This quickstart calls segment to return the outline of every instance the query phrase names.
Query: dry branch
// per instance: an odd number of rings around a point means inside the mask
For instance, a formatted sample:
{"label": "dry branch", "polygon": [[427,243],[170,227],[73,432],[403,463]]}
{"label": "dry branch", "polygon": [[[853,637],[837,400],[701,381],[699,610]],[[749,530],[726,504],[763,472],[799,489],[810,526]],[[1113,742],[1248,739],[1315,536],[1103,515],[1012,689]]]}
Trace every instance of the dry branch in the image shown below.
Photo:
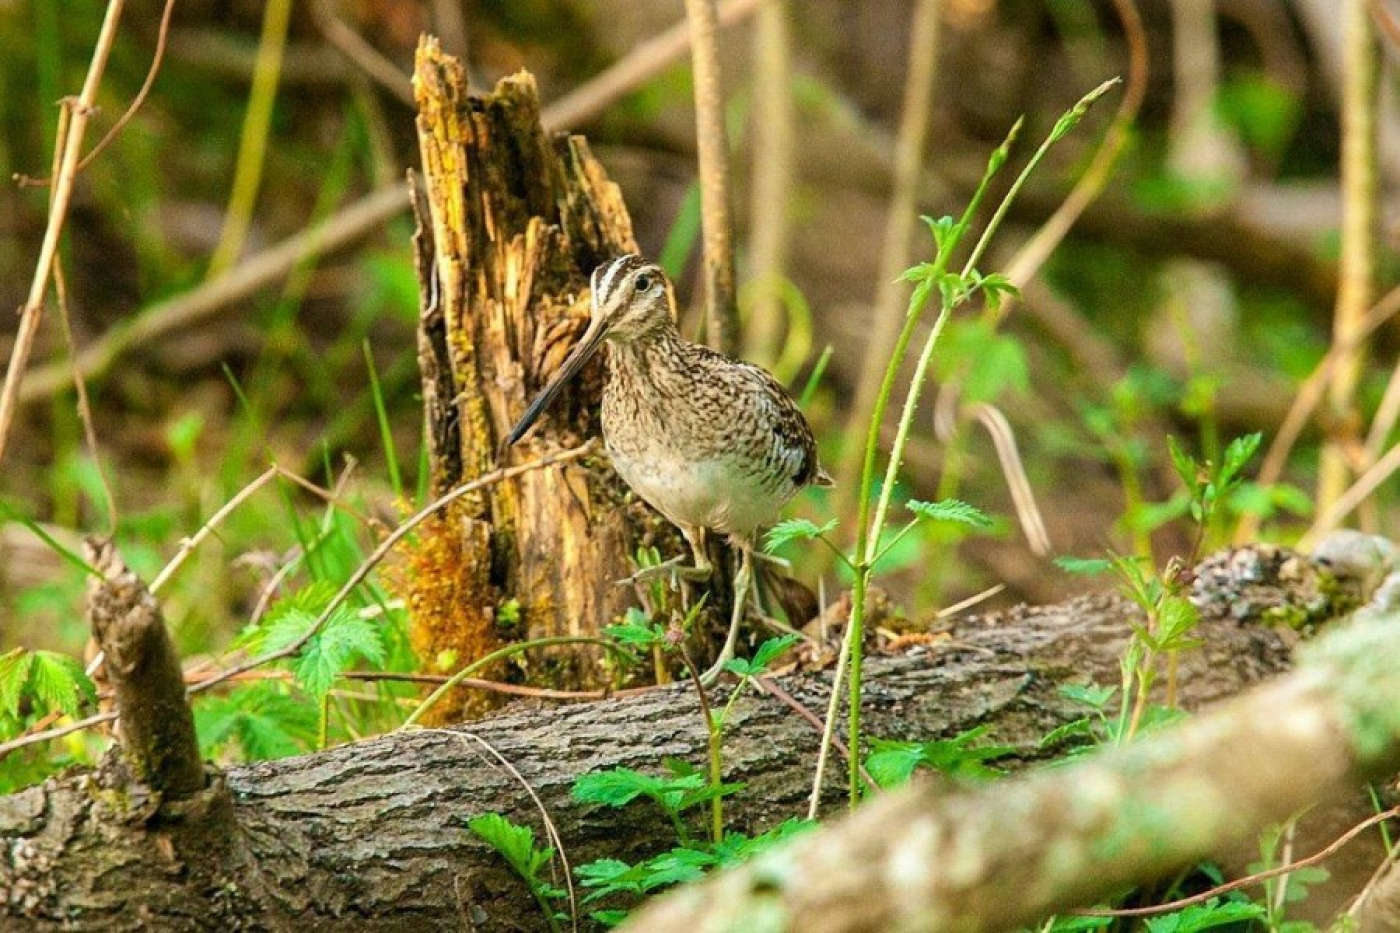
{"label": "dry branch", "polygon": [[114,688],[119,725],[118,731],[122,759],[132,780],[174,800],[189,797],[205,786],[205,775],[179,660],[154,597],[136,575],[127,568],[110,540],[88,539],[84,556],[102,574],[89,584],[88,613],[94,637],[105,656],[105,675]]}

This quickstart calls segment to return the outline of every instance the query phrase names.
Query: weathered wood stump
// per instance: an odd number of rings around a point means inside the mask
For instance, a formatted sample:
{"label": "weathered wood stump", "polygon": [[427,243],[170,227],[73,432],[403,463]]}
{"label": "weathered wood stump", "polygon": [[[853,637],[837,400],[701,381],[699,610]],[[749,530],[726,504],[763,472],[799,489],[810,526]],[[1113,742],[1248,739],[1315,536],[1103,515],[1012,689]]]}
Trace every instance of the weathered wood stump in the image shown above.
{"label": "weathered wood stump", "polygon": [[[433,491],[438,494],[492,471],[507,457],[519,462],[595,435],[601,369],[585,374],[528,441],[508,455],[500,450],[500,441],[588,323],[587,276],[601,261],[636,249],[625,204],[582,137],[544,133],[534,79],[525,72],[505,79],[486,97],[469,97],[464,69],[429,37],[419,48],[414,81],[423,172],[414,203],[420,230],[415,239],[421,298],[419,350]],[[458,500],[422,533],[409,586],[415,645],[425,664],[449,673],[503,642],[563,635],[595,635],[629,605],[631,590],[614,585],[633,571],[630,559],[639,541],[656,534],[676,537],[655,514],[631,498],[602,455],[529,473]],[[531,682],[574,687],[597,681],[596,648],[566,649],[534,655]],[[452,719],[459,709],[440,704],[439,721]]]}

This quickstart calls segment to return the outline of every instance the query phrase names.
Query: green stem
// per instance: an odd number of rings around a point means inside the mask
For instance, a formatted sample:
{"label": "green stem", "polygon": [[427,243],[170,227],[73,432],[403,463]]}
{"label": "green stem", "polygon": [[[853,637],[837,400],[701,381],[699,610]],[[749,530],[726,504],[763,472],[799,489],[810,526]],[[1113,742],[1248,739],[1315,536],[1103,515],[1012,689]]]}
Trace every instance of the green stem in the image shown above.
{"label": "green stem", "polygon": [[529,887],[533,896],[545,917],[551,933],[563,933],[554,912],[542,890],[542,882],[537,878],[529,878]]}
{"label": "green stem", "polygon": [[464,680],[495,661],[535,648],[572,644],[592,644],[603,648],[629,660],[633,664],[638,663],[638,658],[608,639],[588,636],[555,636],[507,645],[480,658],[460,670],[437,688],[415,709],[398,729],[403,729],[412,726],[445,695]]}
{"label": "green stem", "polygon": [[[860,735],[864,617],[866,596],[873,564],[873,549],[878,546],[879,525],[870,523],[870,492],[874,479],[881,429],[899,369],[932,290],[928,288],[916,288],[910,300],[905,320],[884,375],[867,430],[860,485],[857,491],[858,506],[851,616],[846,635],[850,660],[848,727],[848,783],[850,807],[855,807],[860,795]],[[938,252],[928,276],[936,283],[946,270],[952,252],[966,230],[986,191],[989,181],[1004,161],[1020,126],[1019,120],[1004,143],[993,153],[981,182],[948,240]],[[888,481],[880,496],[886,507],[893,484]],[[897,473],[898,455],[889,458],[893,471]]]}

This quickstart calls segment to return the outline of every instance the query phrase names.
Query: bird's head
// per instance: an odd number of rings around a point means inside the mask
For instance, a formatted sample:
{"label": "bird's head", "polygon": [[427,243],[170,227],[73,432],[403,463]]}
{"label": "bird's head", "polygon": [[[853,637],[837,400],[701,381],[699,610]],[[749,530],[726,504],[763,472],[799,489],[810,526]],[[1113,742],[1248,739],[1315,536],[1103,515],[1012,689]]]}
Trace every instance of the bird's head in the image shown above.
{"label": "bird's head", "polygon": [[506,443],[512,445],[519,441],[567,383],[592,357],[605,341],[627,343],[645,339],[674,328],[671,288],[664,271],[657,265],[635,254],[627,254],[596,267],[591,277],[590,322],[582,337],[550,381],[531,404],[508,436]]}

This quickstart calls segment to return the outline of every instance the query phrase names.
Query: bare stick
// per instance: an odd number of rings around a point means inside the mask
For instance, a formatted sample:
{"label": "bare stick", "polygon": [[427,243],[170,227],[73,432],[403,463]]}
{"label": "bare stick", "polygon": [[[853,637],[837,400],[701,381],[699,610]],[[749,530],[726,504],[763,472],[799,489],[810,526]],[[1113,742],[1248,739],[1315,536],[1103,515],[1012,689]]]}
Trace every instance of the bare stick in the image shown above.
{"label": "bare stick", "polygon": [[1353,473],[1347,450],[1354,438],[1347,437],[1355,409],[1355,395],[1363,370],[1364,347],[1351,339],[1360,329],[1374,294],[1377,177],[1376,98],[1378,56],[1365,0],[1342,0],[1343,73],[1341,111],[1341,179],[1342,201],[1340,279],[1333,320],[1333,343],[1350,345],[1334,369],[1326,392],[1335,427],[1324,440],[1316,495],[1319,511],[1327,512],[1346,488]]}
{"label": "bare stick", "polygon": [[[1263,487],[1279,482],[1290,453],[1308,420],[1325,394],[1335,370],[1353,347],[1366,339],[1377,328],[1400,311],[1400,286],[1387,293],[1369,312],[1358,328],[1344,341],[1334,343],[1299,388],[1262,461],[1257,481]],[[1260,518],[1251,512],[1243,517],[1235,536],[1237,541],[1252,540],[1258,530]]]}
{"label": "bare stick", "polygon": [[407,208],[407,186],[398,184],[375,192],[323,221],[240,263],[223,276],[167,301],[159,302],[114,327],[80,353],[73,364],[58,363],[36,369],[20,391],[22,402],[47,398],[67,385],[74,367],[86,379],[103,375],[128,349],[156,340],[167,333],[196,324],[231,304],[283,278],[309,256],[335,251],[367,234]]}
{"label": "bare stick", "polygon": [[563,867],[563,874],[568,892],[573,928],[577,932],[578,905],[572,882],[572,871],[563,842],[556,825],[540,797],[523,775],[493,746],[475,733],[454,731],[445,729],[431,729],[427,731],[461,740],[469,739],[476,742],[491,755],[502,768],[513,777],[526,791],[534,803],[541,816],[546,833]]}
{"label": "bare stick", "polygon": [[737,350],[739,339],[735,283],[728,140],[724,119],[724,100],[716,41],[717,19],[715,0],[686,0],[685,6],[690,27],[697,127],[697,143],[702,216],[704,287],[708,344],[721,352],[733,355]]}
{"label": "bare stick", "polygon": [[328,0],[316,0],[311,5],[313,17],[325,38],[355,66],[403,103],[411,108],[415,106],[409,75],[402,71],[357,32],[338,17]]}
{"label": "bare stick", "polygon": [[53,265],[69,206],[86,127],[95,106],[97,91],[113,43],[124,0],[110,0],[84,83],[76,102],[65,102],[71,110],[61,163],[55,177],[48,222],[27,300],[23,309],[3,387],[0,391],[0,461],[2,461],[17,405],[19,390],[38,329]]}
{"label": "bare stick", "polygon": [[[583,85],[544,107],[541,116],[541,122],[549,131],[570,130],[596,115],[621,96],[661,73],[690,49],[690,32],[686,21],[681,21],[654,37],[638,44],[631,52]],[[727,0],[718,7],[719,26],[728,26],[745,18],[766,0]]]}
{"label": "bare stick", "polygon": [[770,368],[783,357],[782,323],[784,303],[781,294],[791,229],[789,205],[793,179],[794,125],[792,82],[792,41],[788,0],[772,0],[758,11],[753,32],[753,105],[750,120],[751,183],[749,200],[748,273],[753,296],[744,333],[745,356]]}
{"label": "bare stick", "polygon": [[200,544],[213,533],[214,529],[230,514],[265,485],[281,473],[278,467],[272,466],[246,485],[207,520],[193,536],[183,538],[175,556],[166,565],[148,587],[154,595],[172,577]]}
{"label": "bare stick", "polygon": [[[83,428],[86,443],[104,496],[108,534],[114,534],[118,523],[118,511],[113,489],[103,466],[98,438],[84,379],[76,371],[72,374],[79,418]],[[53,266],[54,282],[60,320],[70,359],[76,357],[76,346],[74,342],[68,306],[66,281],[62,269],[62,262],[56,261]]]}
{"label": "bare stick", "polygon": [[[1128,76],[1123,98],[1092,160],[1070,192],[1054,213],[1018,251],[1006,268],[1006,275],[1016,286],[1022,286],[1033,277],[1083,213],[1102,192],[1130,136],[1130,131],[1144,100],[1149,76],[1149,61],[1145,27],[1134,0],[1113,0],[1114,7],[1123,26],[1129,53]],[[1017,297],[1011,295],[1003,302],[998,314],[998,320],[1007,314]]]}

